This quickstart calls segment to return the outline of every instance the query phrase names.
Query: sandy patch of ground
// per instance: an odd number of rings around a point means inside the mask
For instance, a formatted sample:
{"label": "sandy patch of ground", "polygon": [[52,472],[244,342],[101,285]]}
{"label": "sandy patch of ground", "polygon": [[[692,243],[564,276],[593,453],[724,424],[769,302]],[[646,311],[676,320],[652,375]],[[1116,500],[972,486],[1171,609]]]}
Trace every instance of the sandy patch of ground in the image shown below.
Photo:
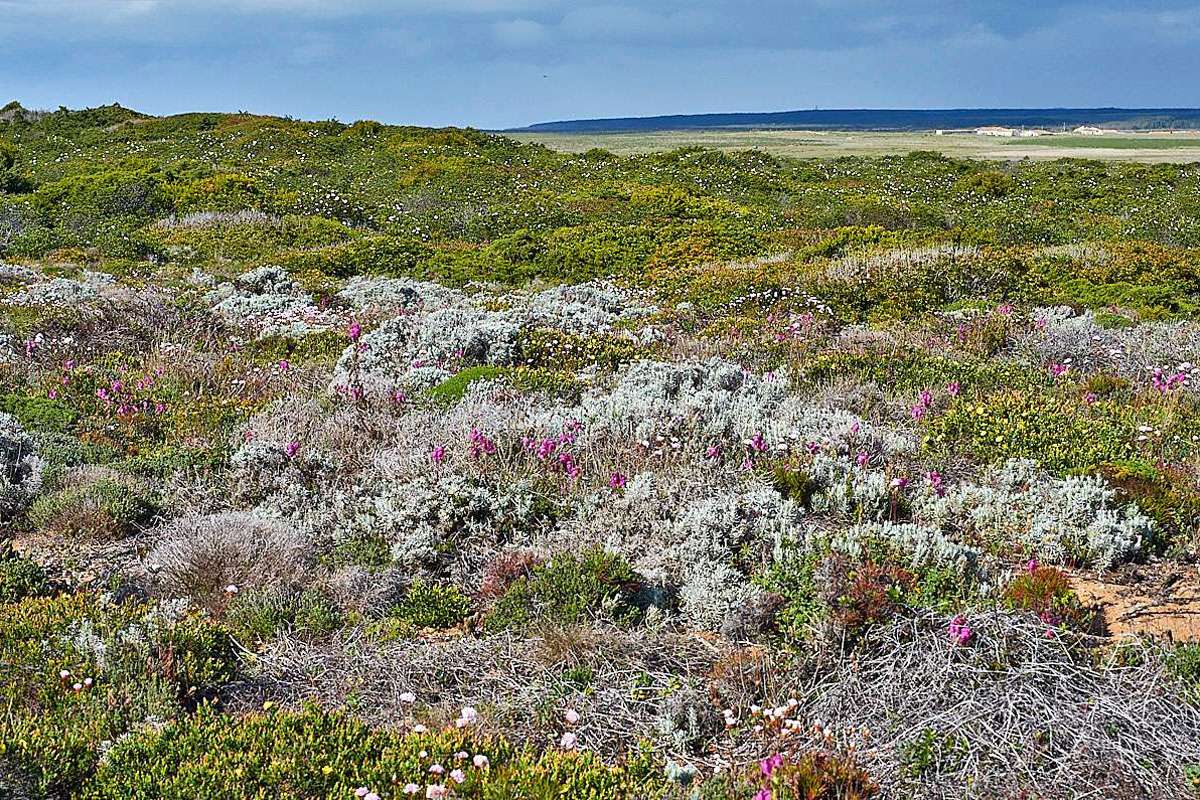
{"label": "sandy patch of ground", "polygon": [[1114,578],[1080,574],[1071,575],[1072,586],[1086,605],[1097,607],[1105,633],[1112,635],[1143,634],[1167,637],[1175,641],[1200,641],[1200,572],[1195,568],[1182,565],[1170,565],[1161,570],[1139,569],[1132,574],[1133,582],[1118,582]]}

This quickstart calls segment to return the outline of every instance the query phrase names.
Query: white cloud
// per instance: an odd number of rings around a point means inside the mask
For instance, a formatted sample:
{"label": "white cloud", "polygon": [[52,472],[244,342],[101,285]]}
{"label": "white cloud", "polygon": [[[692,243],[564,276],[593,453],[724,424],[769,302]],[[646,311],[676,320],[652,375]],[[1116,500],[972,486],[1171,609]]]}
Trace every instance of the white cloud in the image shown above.
{"label": "white cloud", "polygon": [[538,22],[527,19],[515,19],[494,23],[492,27],[493,37],[497,43],[504,47],[511,48],[523,48],[536,46],[545,42],[548,37],[547,27]]}

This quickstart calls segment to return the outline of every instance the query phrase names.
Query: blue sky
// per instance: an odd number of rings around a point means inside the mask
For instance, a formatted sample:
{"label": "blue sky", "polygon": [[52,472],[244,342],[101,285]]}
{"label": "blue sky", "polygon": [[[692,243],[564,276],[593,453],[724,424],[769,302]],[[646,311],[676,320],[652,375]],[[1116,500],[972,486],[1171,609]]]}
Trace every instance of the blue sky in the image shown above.
{"label": "blue sky", "polygon": [[1011,106],[1200,106],[1200,2],[911,0],[902,3],[865,0],[657,0],[323,0],[0,0],[0,104],[12,97],[30,107],[91,106],[115,101],[156,115],[193,110],[246,110],[315,119],[373,119],[395,123],[505,127],[555,119],[683,113],[861,107],[891,108]]}

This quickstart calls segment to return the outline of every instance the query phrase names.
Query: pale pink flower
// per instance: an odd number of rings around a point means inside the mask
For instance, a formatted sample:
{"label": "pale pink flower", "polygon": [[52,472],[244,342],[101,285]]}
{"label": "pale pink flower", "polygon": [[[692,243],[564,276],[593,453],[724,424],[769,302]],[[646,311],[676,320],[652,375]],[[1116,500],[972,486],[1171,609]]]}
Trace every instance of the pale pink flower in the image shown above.
{"label": "pale pink flower", "polygon": [[460,784],[464,782],[466,778],[465,773],[460,769],[454,769],[449,774],[449,778],[455,782]]}
{"label": "pale pink flower", "polygon": [[577,745],[578,739],[575,733],[567,731],[563,734],[559,744],[564,749],[574,749]]}
{"label": "pale pink flower", "polygon": [[476,754],[471,761],[476,768],[483,769],[487,768],[490,764],[488,757],[482,754]]}
{"label": "pale pink flower", "polygon": [[573,708],[568,708],[564,714],[564,718],[568,724],[576,724],[580,719],[579,713]]}
{"label": "pale pink flower", "polygon": [[420,792],[421,788],[418,784],[414,783],[409,783],[404,786],[402,790],[404,794],[412,795],[416,795]]}

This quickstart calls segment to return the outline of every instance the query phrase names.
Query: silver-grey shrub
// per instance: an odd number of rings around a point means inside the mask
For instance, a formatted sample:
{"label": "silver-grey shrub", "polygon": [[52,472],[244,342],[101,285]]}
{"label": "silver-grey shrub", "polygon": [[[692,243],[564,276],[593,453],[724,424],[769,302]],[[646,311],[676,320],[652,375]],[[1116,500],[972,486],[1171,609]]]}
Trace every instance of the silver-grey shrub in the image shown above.
{"label": "silver-grey shrub", "polygon": [[15,418],[0,411],[0,520],[7,521],[29,504],[42,486],[44,464],[37,452],[33,438],[27,434]]}
{"label": "silver-grey shrub", "polygon": [[309,575],[313,553],[307,540],[286,523],[243,512],[225,512],[216,514],[185,516],[166,525],[160,532],[160,541],[146,558],[146,564],[160,590],[168,596],[187,598],[205,605],[218,601],[230,586],[240,591],[248,588],[273,588],[299,584]]}

